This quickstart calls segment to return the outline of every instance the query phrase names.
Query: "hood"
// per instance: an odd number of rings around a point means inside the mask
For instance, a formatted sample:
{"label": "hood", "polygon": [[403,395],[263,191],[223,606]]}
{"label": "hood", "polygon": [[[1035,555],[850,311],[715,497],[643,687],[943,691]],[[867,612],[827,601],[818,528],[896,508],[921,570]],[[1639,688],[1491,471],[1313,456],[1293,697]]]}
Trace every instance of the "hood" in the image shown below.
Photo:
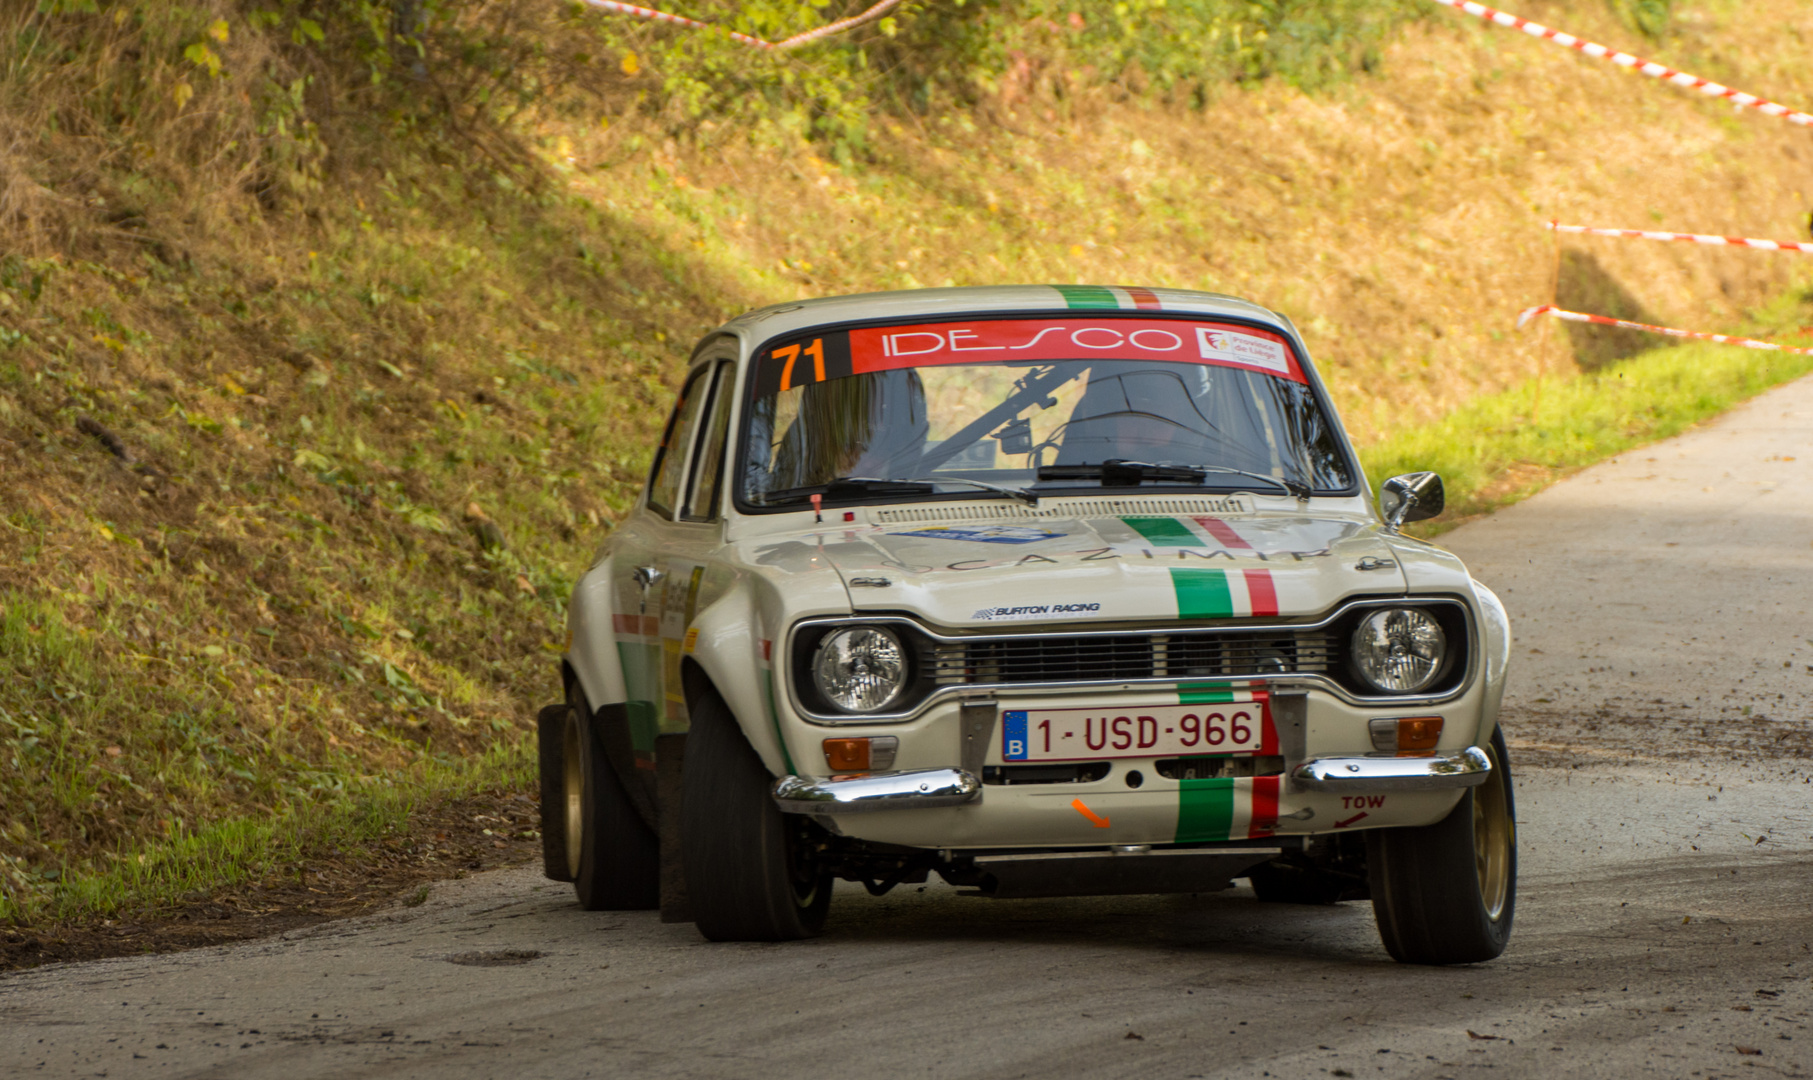
{"label": "hood", "polygon": [[978,521],[851,528],[817,533],[818,553],[841,576],[856,610],[909,611],[942,626],[979,626],[991,624],[1312,616],[1326,611],[1349,595],[1402,593],[1406,586],[1398,555],[1381,539],[1376,524],[1352,518],[1303,514],[1226,517],[1195,515],[1114,516],[993,523]]}

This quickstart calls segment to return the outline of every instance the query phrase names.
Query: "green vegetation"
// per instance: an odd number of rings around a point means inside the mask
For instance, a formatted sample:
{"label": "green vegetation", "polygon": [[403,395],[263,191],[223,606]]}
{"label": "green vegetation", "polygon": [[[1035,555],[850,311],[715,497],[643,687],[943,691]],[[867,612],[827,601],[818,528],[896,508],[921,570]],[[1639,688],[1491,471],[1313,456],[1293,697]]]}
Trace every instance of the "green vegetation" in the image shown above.
{"label": "green vegetation", "polygon": [[[1534,379],[1503,392],[1478,398],[1435,423],[1395,432],[1362,451],[1363,464],[1374,485],[1391,476],[1419,469],[1435,470],[1444,477],[1449,509],[1443,518],[1418,529],[1421,535],[1437,535],[1468,519],[1525,498],[1564,475],[1642,445],[1673,436],[1768,389],[1813,371],[1813,356],[1700,342],[1654,348],[1581,377]],[[1803,325],[1813,313],[1813,293],[1797,293],[1780,301],[1740,332],[1787,344],[1807,344]]]}
{"label": "green vegetation", "polygon": [[[547,0],[43,0],[0,7],[0,918],[70,918],[165,904],[406,828],[411,807],[496,783],[527,784],[533,710],[554,697],[565,600],[574,575],[634,498],[681,363],[698,334],[740,310],[805,295],[1004,281],[1145,282],[1241,293],[1289,312],[1303,328],[1363,441],[1518,380],[1532,365],[1503,329],[1511,304],[1547,291],[1549,256],[1523,190],[1567,188],[1654,99],[1580,120],[1550,68],[1576,59],[1426,11],[1424,0],[1132,0],[1114,5],[1038,0],[917,3],[860,32],[784,55]],[[1490,501],[1503,468],[1571,466],[1677,424],[1782,374],[1769,366],[1730,384],[1684,366],[1677,403],[1655,406],[1636,391],[1556,432],[1573,457],[1543,457],[1516,387],[1426,434],[1385,440],[1367,461],[1442,468],[1456,491]],[[1723,140],[1729,110],[1687,101],[1687,135],[1654,148],[1669,190],[1621,177],[1616,197],[1672,212],[1737,176],[1748,208],[1804,210],[1792,162],[1763,137]],[[698,0],[685,12],[773,39],[862,7],[806,0]],[[1539,427],[1609,393],[1610,367],[1587,380],[1545,379]],[[1728,274],[1733,305],[1782,291],[1774,270]],[[1516,107],[1495,113],[1453,90],[1460,69]],[[1766,366],[1783,358],[1682,348],[1625,366],[1731,356]],[[1390,60],[1406,38],[1427,61],[1400,85]],[[1608,256],[1603,273],[1623,283],[1666,279]],[[1799,58],[1768,33],[1749,52]],[[1570,118],[1536,136],[1529,116]]]}

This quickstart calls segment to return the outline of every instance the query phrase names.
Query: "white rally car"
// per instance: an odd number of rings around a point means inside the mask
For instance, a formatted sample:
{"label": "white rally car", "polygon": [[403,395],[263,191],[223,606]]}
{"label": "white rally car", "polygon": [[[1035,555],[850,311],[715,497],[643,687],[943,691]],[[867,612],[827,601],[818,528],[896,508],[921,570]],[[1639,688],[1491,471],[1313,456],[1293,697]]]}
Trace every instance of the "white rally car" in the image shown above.
{"label": "white rally car", "polygon": [[540,715],[545,870],[590,909],[658,908],[715,940],[781,940],[818,932],[838,878],[881,892],[932,874],[987,897],[1209,892],[1245,876],[1260,899],[1315,904],[1370,898],[1388,952],[1407,963],[1468,963],[1498,956],[1512,927],[1516,865],[1511,773],[1497,719],[1511,640],[1503,606],[1452,554],[1398,530],[1442,510],[1440,478],[1420,472],[1385,482],[1375,511],[1365,477],[1295,329],[1284,316],[1228,296],[1161,289],[1032,286],[927,290],[834,298],[770,307],[734,319],[698,344],[640,502],[609,538],[571,596],[564,702]]}

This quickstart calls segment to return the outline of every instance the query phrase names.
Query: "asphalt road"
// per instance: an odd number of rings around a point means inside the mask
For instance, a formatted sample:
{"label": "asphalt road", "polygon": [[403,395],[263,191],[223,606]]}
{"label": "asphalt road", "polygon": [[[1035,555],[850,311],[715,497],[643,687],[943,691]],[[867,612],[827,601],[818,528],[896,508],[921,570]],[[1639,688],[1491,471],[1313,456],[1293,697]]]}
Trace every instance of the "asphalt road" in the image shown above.
{"label": "asphalt road", "polygon": [[1155,1077],[1800,1076],[1813,1073],[1813,780],[1802,757],[1813,659],[1808,569],[1813,550],[1813,379],[1766,396],[1705,429],[1595,469],[1445,539],[1506,599],[1520,636],[1507,717],[1518,774],[1522,877],[1514,942],[1496,963],[1444,970],[1399,967],[1380,948],[1366,903],[1314,909],[1256,904],[1245,889],[1204,897],[985,901],[934,884],[872,899],[853,886],[840,895],[824,938],[787,945],[713,945],[650,914],[588,914],[528,869],[441,884],[424,905],[236,947],[42,969],[0,977],[0,1075],[223,1078],[701,1076]]}

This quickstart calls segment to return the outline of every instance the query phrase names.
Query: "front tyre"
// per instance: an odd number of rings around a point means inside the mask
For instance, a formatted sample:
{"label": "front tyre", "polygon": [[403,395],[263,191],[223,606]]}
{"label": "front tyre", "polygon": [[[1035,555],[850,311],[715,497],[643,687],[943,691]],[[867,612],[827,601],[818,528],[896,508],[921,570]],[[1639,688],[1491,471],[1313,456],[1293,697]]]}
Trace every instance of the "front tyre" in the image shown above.
{"label": "front tyre", "polygon": [[683,861],[689,905],[697,927],[706,938],[716,941],[783,941],[815,936],[823,926],[831,899],[832,878],[813,864],[805,820],[781,813],[770,795],[773,779],[721,699],[708,692],[692,707],[685,762],[681,815]]}
{"label": "front tyre", "polygon": [[1368,867],[1376,921],[1387,952],[1399,962],[1434,965],[1480,962],[1498,957],[1507,944],[1513,922],[1516,876],[1516,855],[1513,783],[1503,735],[1499,728],[1485,748],[1493,766],[1485,783],[1468,790],[1447,817],[1432,826],[1367,831]]}
{"label": "front tyre", "polygon": [[603,743],[582,699],[575,697],[568,705],[564,724],[562,786],[559,807],[565,818],[564,852],[580,906],[586,910],[645,910],[659,907],[659,851],[657,837],[638,813],[604,752]]}

